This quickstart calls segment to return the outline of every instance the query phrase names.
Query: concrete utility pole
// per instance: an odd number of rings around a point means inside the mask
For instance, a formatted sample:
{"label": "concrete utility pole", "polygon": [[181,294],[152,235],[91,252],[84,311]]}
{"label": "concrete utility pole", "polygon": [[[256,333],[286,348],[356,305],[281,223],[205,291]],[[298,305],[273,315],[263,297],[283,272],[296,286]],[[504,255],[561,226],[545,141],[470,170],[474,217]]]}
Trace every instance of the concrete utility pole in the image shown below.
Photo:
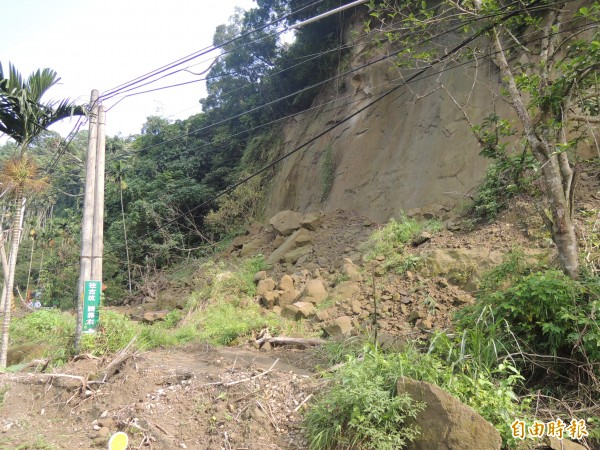
{"label": "concrete utility pole", "polygon": [[98,116],[98,133],[96,153],[95,187],[94,198],[93,226],[92,247],[92,259],[91,276],[90,280],[95,280],[102,281],[103,257],[103,231],[104,209],[105,159],[105,111],[103,105],[99,105]]}
{"label": "concrete utility pole", "polygon": [[[104,170],[105,162],[104,157],[105,135],[104,129],[105,119],[104,108],[100,105],[98,100],[99,94],[97,90],[92,90],[90,104],[90,116],[89,135],[83,210],[80,263],[80,273],[78,287],[77,320],[77,325],[75,341],[75,348],[79,349],[84,320],[84,291],[86,287],[86,282],[93,280],[101,281],[103,243],[102,239],[104,200]],[[96,231],[98,220],[100,232]],[[94,264],[95,260],[99,260],[99,264]]]}

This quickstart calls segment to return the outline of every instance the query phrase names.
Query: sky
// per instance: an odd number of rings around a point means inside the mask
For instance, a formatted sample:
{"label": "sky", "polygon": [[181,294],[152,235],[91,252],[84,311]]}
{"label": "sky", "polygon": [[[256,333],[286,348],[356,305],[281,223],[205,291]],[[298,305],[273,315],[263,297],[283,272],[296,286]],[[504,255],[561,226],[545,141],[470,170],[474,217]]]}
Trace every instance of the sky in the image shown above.
{"label": "sky", "polygon": [[[92,88],[103,92],[211,45],[215,29],[219,24],[226,23],[236,7],[249,9],[256,5],[252,0],[165,0],[0,0],[0,61],[7,72],[9,60],[25,76],[38,69],[48,67],[55,70],[61,78],[60,84],[51,88],[44,100],[71,98],[82,104],[88,104]],[[158,114],[171,120],[186,118],[202,111],[198,100],[204,96],[204,82],[126,98],[107,112],[106,134],[110,136],[140,133],[146,117]],[[202,77],[183,72],[148,86],[147,89],[194,80]],[[201,72],[209,67],[214,52],[185,64],[193,72]],[[75,125],[75,118],[50,128],[65,137]],[[115,100],[105,102],[105,107],[110,108]]]}

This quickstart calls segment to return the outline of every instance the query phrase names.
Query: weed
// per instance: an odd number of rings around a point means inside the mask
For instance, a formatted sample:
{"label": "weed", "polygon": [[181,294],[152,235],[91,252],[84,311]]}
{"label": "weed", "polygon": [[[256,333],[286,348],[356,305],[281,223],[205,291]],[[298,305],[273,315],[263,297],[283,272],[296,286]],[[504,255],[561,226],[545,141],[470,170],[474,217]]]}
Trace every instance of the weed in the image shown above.
{"label": "weed", "polygon": [[416,425],[407,425],[406,420],[425,408],[424,404],[416,402],[406,394],[397,394],[396,389],[397,374],[391,371],[384,358],[375,352],[366,354],[364,360],[349,358],[348,363],[333,376],[334,383],[319,397],[314,405],[307,412],[304,421],[311,449],[356,448],[390,450],[404,448],[418,436],[419,430]]}
{"label": "weed", "polygon": [[332,187],[335,175],[335,163],[331,144],[329,144],[323,151],[320,158],[320,171],[321,193],[321,201],[325,201],[328,196]]}
{"label": "weed", "polygon": [[384,257],[383,267],[387,270],[394,270],[399,273],[403,273],[416,267],[420,261],[419,256],[408,254],[405,250],[405,246],[409,242],[422,231],[436,232],[441,228],[441,224],[436,221],[430,221],[421,223],[414,219],[408,217],[402,216],[399,221],[392,219],[383,227],[373,233],[367,241],[361,246],[361,250],[365,252],[366,259],[371,260],[380,255]]}
{"label": "weed", "polygon": [[[438,335],[428,353],[421,353],[414,344],[409,344],[401,353],[387,353],[370,345],[364,347],[362,356],[367,372],[374,368],[373,377],[383,377],[390,387],[402,376],[435,384],[475,410],[498,429],[505,443],[513,443],[510,424],[515,417],[527,417],[528,397],[519,402],[514,389],[522,384],[523,378],[515,367],[508,362],[498,363],[498,359],[486,365],[481,365],[471,357],[469,345],[465,346],[465,342]],[[350,356],[351,370],[360,370],[361,360],[354,356]],[[333,426],[330,421],[322,426]],[[336,378],[338,384],[344,381]],[[355,355],[356,349],[351,349]],[[328,396],[327,391],[322,395]]]}
{"label": "weed", "polygon": [[256,304],[249,304],[242,308],[235,302],[229,302],[225,300],[218,300],[206,306],[202,312],[200,320],[201,331],[200,334],[202,338],[214,344],[221,345],[229,345],[237,339],[241,337],[246,336],[265,327],[269,327],[277,329],[279,326],[279,317],[273,314],[262,316],[260,306]]}
{"label": "weed", "polygon": [[57,309],[43,309],[31,313],[21,318],[16,318],[12,322],[10,328],[11,344],[16,345],[28,343],[39,344],[43,344],[47,346],[49,350],[49,356],[56,364],[67,360],[72,350],[75,331],[75,318],[68,313],[64,313]]}

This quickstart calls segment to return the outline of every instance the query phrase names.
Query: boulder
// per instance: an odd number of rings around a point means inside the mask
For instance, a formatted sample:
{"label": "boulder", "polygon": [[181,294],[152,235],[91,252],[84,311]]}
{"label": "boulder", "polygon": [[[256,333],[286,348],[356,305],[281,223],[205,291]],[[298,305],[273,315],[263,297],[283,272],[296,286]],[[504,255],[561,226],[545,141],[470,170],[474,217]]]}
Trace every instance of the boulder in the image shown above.
{"label": "boulder", "polygon": [[336,337],[348,335],[351,333],[354,328],[354,323],[351,317],[347,316],[343,316],[336,319],[329,323],[324,324],[323,328],[327,335],[331,337]]}
{"label": "boulder", "polygon": [[293,278],[289,275],[285,274],[286,275],[283,275],[280,281],[278,286],[280,290],[285,291],[293,291],[294,289],[294,282]]}
{"label": "boulder", "polygon": [[587,448],[580,444],[574,442],[568,439],[560,439],[553,437],[546,436],[539,445],[535,447],[535,450],[587,450]]}
{"label": "boulder", "polygon": [[243,256],[253,255],[259,252],[259,251],[264,245],[268,243],[268,240],[263,236],[258,236],[243,244],[240,252],[240,256],[245,257]]}
{"label": "boulder", "polygon": [[426,403],[425,409],[417,414],[416,419],[408,419],[419,426],[421,433],[410,446],[410,450],[501,450],[502,440],[495,428],[472,409],[438,387],[429,383],[416,381],[402,376],[397,383],[397,393],[406,393],[416,401]]}
{"label": "boulder", "polygon": [[360,272],[358,267],[348,258],[344,258],[342,264],[342,273],[346,275],[351,281],[358,282],[362,280],[362,276]]}
{"label": "boulder", "polygon": [[360,289],[359,285],[355,282],[350,281],[346,281],[341,283],[331,290],[329,295],[335,302],[342,301],[351,300],[360,293]]}
{"label": "boulder", "polygon": [[265,271],[259,271],[254,275],[253,279],[256,283],[267,278],[267,272]]}
{"label": "boulder", "polygon": [[479,281],[482,273],[501,263],[503,259],[503,254],[498,251],[492,251],[484,249],[474,249],[461,248],[457,249],[436,249],[428,252],[422,261],[421,268],[421,272],[428,277],[443,276],[452,284],[467,290],[474,290],[478,289]]}
{"label": "boulder", "polygon": [[164,319],[170,311],[168,310],[163,310],[159,311],[151,311],[144,313],[143,317],[143,321],[148,323],[152,323],[156,321],[164,320]]}
{"label": "boulder", "polygon": [[281,316],[288,319],[292,320],[296,320],[296,316],[298,312],[298,307],[294,304],[288,304],[283,307],[281,312]]}
{"label": "boulder", "polygon": [[277,302],[276,302],[279,306],[283,307],[287,305],[293,304],[301,296],[301,292],[295,289],[291,291],[282,291]]}
{"label": "boulder", "polygon": [[23,362],[28,361],[39,358],[41,358],[50,351],[50,348],[43,344],[24,344],[16,346],[10,347],[7,352],[7,366],[15,365]]}
{"label": "boulder", "polygon": [[284,257],[287,253],[299,247],[305,246],[311,243],[312,238],[310,233],[307,229],[302,228],[294,232],[294,233],[290,236],[275,250],[271,254],[268,259],[268,263],[274,264],[279,263]]}
{"label": "boulder", "polygon": [[300,213],[288,210],[278,213],[270,219],[269,223],[281,234],[285,236],[289,236],[296,230],[301,228],[302,215]]}
{"label": "boulder", "polygon": [[324,218],[323,214],[315,213],[307,213],[302,217],[301,222],[301,226],[310,230],[314,231],[318,229],[322,223]]}
{"label": "boulder", "polygon": [[318,279],[313,279],[315,280],[310,280],[306,283],[304,291],[304,300],[315,304],[319,304],[328,297],[328,293],[322,280]]}
{"label": "boulder", "polygon": [[315,315],[316,311],[315,307],[312,303],[308,302],[297,302],[293,304],[298,308],[298,312],[296,316],[297,320],[298,319],[304,318],[305,319]]}
{"label": "boulder", "polygon": [[274,280],[270,278],[265,278],[267,279],[260,280],[257,285],[256,294],[262,296],[265,292],[272,291],[274,290],[276,285]]}
{"label": "boulder", "polygon": [[183,308],[187,300],[187,293],[182,291],[176,289],[167,289],[159,292],[157,296],[157,300],[156,302],[159,308],[169,310],[179,308]]}
{"label": "boulder", "polygon": [[284,261],[289,264],[295,264],[302,258],[311,254],[312,254],[313,250],[312,246],[308,245],[299,247],[286,253],[283,257]]}
{"label": "boulder", "polygon": [[266,291],[261,295],[261,299],[260,303],[265,307],[269,309],[271,309],[276,305],[278,300],[280,296],[280,292],[278,291]]}

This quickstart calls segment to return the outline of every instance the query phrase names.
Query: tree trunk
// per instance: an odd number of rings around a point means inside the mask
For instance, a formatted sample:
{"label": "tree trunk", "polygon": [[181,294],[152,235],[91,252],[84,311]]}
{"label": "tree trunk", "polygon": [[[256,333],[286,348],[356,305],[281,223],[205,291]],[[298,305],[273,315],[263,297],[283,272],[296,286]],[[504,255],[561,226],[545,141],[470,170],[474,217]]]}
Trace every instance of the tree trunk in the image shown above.
{"label": "tree trunk", "polygon": [[546,194],[550,202],[550,208],[552,217],[551,224],[548,218],[544,216],[544,221],[550,229],[552,238],[557,248],[561,268],[565,274],[574,279],[578,278],[579,270],[578,247],[574,223],[572,219],[573,172],[565,155],[556,155],[553,145],[544,139],[542,134],[536,133],[536,128],[518,88],[512,71],[507,61],[505,53],[497,31],[494,31],[493,40],[496,51],[496,63],[504,76],[511,102],[523,127],[525,136],[531,148],[532,153],[540,165],[546,188]]}
{"label": "tree trunk", "polygon": [[0,348],[0,368],[5,368],[7,363],[7,355],[9,339],[9,331],[10,325],[15,271],[21,232],[20,225],[21,221],[23,196],[21,188],[19,186],[16,193],[15,208],[15,213],[12,226],[11,248],[8,265],[8,273],[6,279],[6,295],[4,303],[4,316],[2,334],[2,342]]}

